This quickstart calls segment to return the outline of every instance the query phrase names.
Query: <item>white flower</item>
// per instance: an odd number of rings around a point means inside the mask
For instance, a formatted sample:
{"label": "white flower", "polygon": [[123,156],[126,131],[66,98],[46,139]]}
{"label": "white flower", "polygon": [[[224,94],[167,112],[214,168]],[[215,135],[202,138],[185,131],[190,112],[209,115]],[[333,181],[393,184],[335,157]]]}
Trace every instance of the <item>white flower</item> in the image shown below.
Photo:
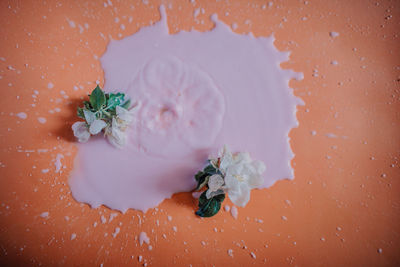
{"label": "white flower", "polygon": [[208,185],[209,189],[207,190],[206,195],[207,199],[209,199],[217,195],[225,193],[224,192],[222,188],[222,187],[224,184],[224,180],[222,176],[218,174],[215,174],[209,177]]}
{"label": "white flower", "polygon": [[108,126],[105,131],[105,134],[111,144],[118,148],[122,148],[126,143],[126,134],[123,128],[121,127],[124,126],[120,124],[117,119],[113,117],[112,120],[111,126]]}
{"label": "white flower", "polygon": [[220,159],[220,164],[219,168],[224,175],[225,175],[228,167],[234,163],[233,155],[232,154],[227,147],[228,146],[224,146],[224,147],[221,154]]}
{"label": "white flower", "polygon": [[84,122],[75,122],[72,126],[72,131],[73,129],[74,136],[78,138],[78,141],[84,143],[88,141],[90,137],[90,133],[87,124]]}
{"label": "white flower", "polygon": [[120,106],[116,106],[116,117],[113,117],[112,120],[111,126],[108,126],[105,131],[105,134],[111,144],[118,148],[122,148],[126,143],[127,139],[126,130],[129,125],[132,121],[133,119],[133,115],[131,110],[128,110]]}
{"label": "white flower", "polygon": [[124,108],[120,106],[116,106],[116,116],[112,116],[111,124],[106,123],[105,121],[97,118],[96,113],[90,111],[85,109],[83,111],[86,122],[76,122],[72,127],[74,134],[80,142],[87,142],[91,135],[95,135],[99,133],[104,129],[105,134],[112,145],[116,147],[121,148],[125,145],[127,139],[125,131],[128,126],[133,120],[133,115],[131,111]]}
{"label": "white flower", "polygon": [[91,125],[93,121],[94,122],[96,120],[96,116],[95,113],[92,112],[88,110],[84,109],[83,111],[85,119],[88,125]]}
{"label": "white flower", "polygon": [[92,112],[88,110],[83,110],[83,111],[85,118],[86,121],[89,126],[89,130],[90,134],[94,135],[98,134],[101,130],[107,126],[106,122],[102,120],[97,119],[95,113]]}
{"label": "white flower", "polygon": [[251,159],[249,154],[243,152],[233,155],[225,146],[220,157],[220,163],[219,170],[223,173],[225,185],[222,188],[227,192],[230,199],[235,205],[243,207],[247,204],[250,198],[250,190],[262,186],[264,181],[261,175],[265,170],[265,165],[261,161],[253,160]]}
{"label": "white flower", "polygon": [[133,116],[131,110],[128,110],[120,106],[117,106],[116,109],[116,113],[118,118],[128,123],[132,122],[133,118]]}
{"label": "white flower", "polygon": [[89,139],[91,135],[95,135],[102,131],[107,125],[105,121],[97,119],[95,113],[92,112],[87,110],[83,110],[86,122],[76,122],[72,125],[73,133],[74,131],[74,136],[77,137],[79,142],[87,142]]}
{"label": "white flower", "polygon": [[102,120],[96,119],[90,124],[89,131],[92,135],[95,135],[102,131],[101,130],[107,126],[107,123]]}
{"label": "white flower", "polygon": [[132,121],[133,119],[133,115],[131,111],[132,110],[128,110],[120,106],[117,106],[116,109],[117,121],[119,125],[120,128],[123,129],[127,128]]}

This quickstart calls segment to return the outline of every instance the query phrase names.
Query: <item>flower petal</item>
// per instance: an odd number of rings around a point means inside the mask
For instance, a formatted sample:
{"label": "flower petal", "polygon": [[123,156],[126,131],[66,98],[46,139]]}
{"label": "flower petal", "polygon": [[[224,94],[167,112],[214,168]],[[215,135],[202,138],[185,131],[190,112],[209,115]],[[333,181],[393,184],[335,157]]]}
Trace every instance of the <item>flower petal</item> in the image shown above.
{"label": "flower petal", "polygon": [[112,126],[106,128],[105,133],[107,137],[107,138],[111,144],[118,148],[122,148],[125,145],[126,141],[126,135],[124,131],[121,131],[115,118],[113,118],[112,121]]}
{"label": "flower petal", "polygon": [[221,156],[220,168],[222,172],[226,172],[227,167],[233,164],[233,157],[227,146],[224,146]]}
{"label": "flower petal", "polygon": [[73,127],[71,127],[74,133],[81,130],[83,127],[83,129],[86,128],[86,123],[81,121],[77,121],[79,122],[75,122],[72,126]]}
{"label": "flower petal", "polygon": [[264,163],[260,161],[256,160],[255,159],[252,163],[253,167],[254,167],[256,172],[260,175],[264,173],[266,169],[266,167]]}
{"label": "flower petal", "polygon": [[225,177],[225,184],[224,188],[235,191],[239,190],[239,180],[229,173],[227,173]]}
{"label": "flower petal", "polygon": [[85,109],[83,110],[86,122],[90,125],[96,120],[96,118],[95,113],[92,112],[88,110]]}
{"label": "flower petal", "polygon": [[248,180],[248,184],[250,188],[257,188],[261,187],[264,183],[264,180],[261,175],[256,174],[251,176],[250,176]]}
{"label": "flower petal", "polygon": [[250,156],[249,153],[245,152],[241,152],[237,153],[234,157],[234,159],[235,163],[239,163],[246,164],[251,162],[252,161]]}
{"label": "flower petal", "polygon": [[90,134],[88,130],[87,125],[85,122],[76,122],[72,125],[72,129],[75,137],[78,138],[78,141],[83,143],[88,141],[90,137]]}
{"label": "flower petal", "polygon": [[98,134],[101,130],[107,126],[106,122],[102,121],[104,120],[97,120],[99,119],[95,120],[90,124],[89,131],[92,135],[94,135]]}
{"label": "flower petal", "polygon": [[238,191],[228,191],[228,195],[230,199],[234,204],[238,206],[243,207],[249,202],[250,198],[250,189],[244,182]]}
{"label": "flower petal", "polygon": [[107,135],[107,138],[110,143],[117,148],[122,148],[124,146],[125,142],[124,138],[121,137],[116,135]]}
{"label": "flower petal", "polygon": [[126,123],[130,123],[133,119],[133,117],[130,111],[120,106],[116,106],[116,111],[117,117],[121,120],[125,121]]}

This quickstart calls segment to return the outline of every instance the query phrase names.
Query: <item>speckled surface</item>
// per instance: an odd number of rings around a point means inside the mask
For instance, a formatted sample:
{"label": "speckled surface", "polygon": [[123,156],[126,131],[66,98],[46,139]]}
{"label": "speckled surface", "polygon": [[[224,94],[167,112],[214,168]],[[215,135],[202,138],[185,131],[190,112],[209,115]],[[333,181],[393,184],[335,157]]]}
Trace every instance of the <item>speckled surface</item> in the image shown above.
{"label": "speckled surface", "polygon": [[[171,33],[192,28],[203,31],[211,29],[213,24],[209,17],[214,13],[240,33],[252,32],[257,36],[267,36],[273,33],[276,39],[275,46],[282,51],[292,50],[290,60],[281,66],[304,73],[304,80],[291,82],[294,93],[302,98],[306,105],[298,108],[300,126],[291,132],[291,145],[296,156],[292,162],[295,172],[295,180],[279,182],[269,189],[254,191],[247,208],[239,208],[237,220],[224,210],[211,219],[200,219],[193,214],[197,204],[190,193],[179,193],[145,214],[131,210],[123,214],[105,208],[93,209],[74,201],[67,183],[77,149],[70,128],[75,119],[75,108],[84,96],[92,90],[96,82],[103,84],[103,73],[99,60],[111,38],[119,39],[134,33],[141,27],[159,21],[158,1],[111,2],[89,1],[1,1],[0,6],[0,84],[1,88],[0,129],[0,264],[5,265],[156,266],[283,266],[395,266],[400,264],[400,226],[400,176],[399,165],[400,149],[399,40],[398,36],[400,5],[395,1],[219,1],[165,1]],[[145,231],[150,243],[140,245],[139,234]]]}

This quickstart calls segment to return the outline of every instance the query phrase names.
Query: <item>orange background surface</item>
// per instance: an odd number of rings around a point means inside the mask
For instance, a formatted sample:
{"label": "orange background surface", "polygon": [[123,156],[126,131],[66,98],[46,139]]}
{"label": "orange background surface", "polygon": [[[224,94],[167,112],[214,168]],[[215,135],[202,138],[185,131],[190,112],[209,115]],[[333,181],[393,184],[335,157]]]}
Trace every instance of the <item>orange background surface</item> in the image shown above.
{"label": "orange background surface", "polygon": [[[1,89],[0,108],[1,137],[0,172],[0,265],[39,266],[143,266],[400,266],[400,174],[399,167],[400,145],[400,46],[398,33],[400,28],[400,3],[396,1],[216,1],[165,1],[171,33],[193,29],[203,31],[212,29],[211,14],[215,13],[227,24],[238,23],[237,33],[253,32],[257,36],[268,36],[273,33],[278,50],[292,51],[290,60],[281,66],[304,73],[304,80],[290,82],[295,94],[305,100],[305,106],[300,106],[297,114],[300,125],[290,133],[292,149],[296,155],[293,161],[295,180],[282,181],[267,189],[253,191],[250,203],[244,208],[239,208],[238,220],[223,210],[215,217],[202,219],[193,215],[198,202],[188,193],[179,193],[146,213],[131,210],[122,214],[104,207],[94,209],[73,200],[68,185],[68,178],[77,149],[70,127],[76,119],[75,112],[78,104],[94,87],[97,80],[103,85],[103,73],[99,60],[111,39],[121,39],[160,19],[158,8],[160,1],[0,1],[0,85]],[[137,237],[142,230],[148,234],[152,248],[145,244],[141,247]],[[54,164],[57,154],[63,154],[61,172],[56,174]],[[26,112],[26,120],[15,115],[20,112]],[[193,13],[198,7],[201,11],[195,19]],[[332,31],[340,33],[338,37],[330,37]],[[46,118],[46,123],[39,123],[38,117]],[[226,252],[233,250],[233,258]],[[227,199],[224,204],[233,205]],[[331,64],[335,59],[339,65]]]}

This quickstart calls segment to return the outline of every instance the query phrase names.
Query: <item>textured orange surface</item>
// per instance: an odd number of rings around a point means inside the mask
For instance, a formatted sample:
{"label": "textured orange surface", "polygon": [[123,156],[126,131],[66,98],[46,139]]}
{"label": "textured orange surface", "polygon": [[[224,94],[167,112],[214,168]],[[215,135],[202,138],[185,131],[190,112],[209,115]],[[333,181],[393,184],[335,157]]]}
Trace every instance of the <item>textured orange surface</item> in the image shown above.
{"label": "textured orange surface", "polygon": [[[306,104],[298,110],[299,127],[291,132],[291,144],[296,156],[292,163],[295,170],[295,180],[279,182],[269,189],[254,191],[249,205],[240,209],[237,221],[225,210],[211,219],[200,219],[194,215],[197,203],[189,193],[179,193],[145,214],[131,210],[123,214],[102,207],[94,210],[73,200],[67,182],[77,148],[69,127],[76,120],[75,107],[93,88],[97,80],[103,85],[103,72],[98,59],[104,52],[110,39],[121,39],[159,20],[158,1],[48,1],[0,1],[0,85],[1,89],[0,122],[0,261],[0,265],[39,266],[71,265],[82,266],[259,266],[391,266],[400,265],[400,173],[399,169],[400,139],[400,46],[398,32],[400,28],[400,5],[398,1],[220,1],[166,1],[170,32],[193,29],[205,31],[214,27],[209,16],[214,12],[227,24],[238,23],[237,33],[253,32],[257,36],[275,35],[277,49],[293,51],[289,61],[281,65],[304,73],[304,80],[290,83],[296,95],[301,96]],[[144,230],[150,238],[151,251],[147,244],[140,246],[137,235]],[[56,173],[54,164],[57,154],[63,155],[61,172]],[[16,115],[21,112],[28,114],[25,120]],[[193,14],[198,7],[200,12],[196,19]],[[45,124],[38,122],[39,117],[46,118]],[[338,32],[339,36],[331,37],[329,32]],[[233,250],[233,258],[226,252]]]}

